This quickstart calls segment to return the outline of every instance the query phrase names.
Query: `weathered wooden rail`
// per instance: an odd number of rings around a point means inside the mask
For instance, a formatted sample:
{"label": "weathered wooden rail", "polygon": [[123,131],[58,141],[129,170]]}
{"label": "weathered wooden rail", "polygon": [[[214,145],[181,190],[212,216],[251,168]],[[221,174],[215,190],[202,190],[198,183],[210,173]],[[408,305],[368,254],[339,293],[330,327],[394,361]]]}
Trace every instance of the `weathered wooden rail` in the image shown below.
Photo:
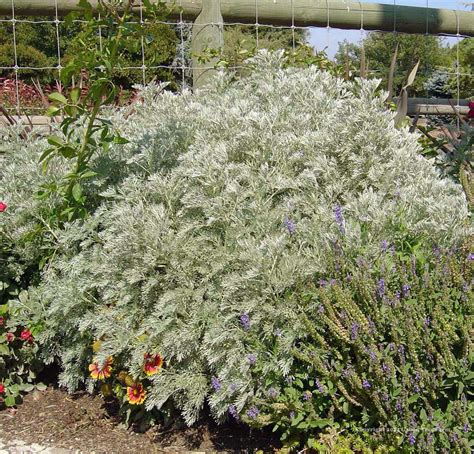
{"label": "weathered wooden rail", "polygon": [[[172,17],[194,21],[192,50],[194,55],[198,55],[207,48],[218,50],[223,47],[223,22],[233,22],[291,27],[310,26],[327,26],[346,29],[356,29],[390,31],[412,33],[449,34],[461,36],[474,36],[474,12],[397,5],[371,4],[356,1],[334,0],[161,0],[169,6]],[[79,9],[77,0],[13,0],[14,15],[37,15],[62,16]],[[205,62],[196,57],[193,61],[193,78],[195,87],[202,87],[213,73],[213,67],[218,57]],[[0,0],[0,15],[12,16],[12,0]],[[98,0],[89,0],[93,6],[97,5]],[[140,9],[140,2],[136,1],[136,9]]]}

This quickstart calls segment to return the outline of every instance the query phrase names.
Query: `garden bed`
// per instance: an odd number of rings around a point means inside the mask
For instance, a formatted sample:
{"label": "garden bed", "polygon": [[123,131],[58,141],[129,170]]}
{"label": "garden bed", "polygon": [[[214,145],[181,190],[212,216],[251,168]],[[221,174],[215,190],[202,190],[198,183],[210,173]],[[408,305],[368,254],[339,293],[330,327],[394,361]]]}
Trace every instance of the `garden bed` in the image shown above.
{"label": "garden bed", "polygon": [[277,446],[277,441],[268,434],[257,431],[250,432],[244,425],[228,425],[216,426],[212,420],[202,420],[191,428],[177,425],[170,428],[155,427],[144,433],[138,433],[127,429],[118,418],[114,407],[99,397],[80,392],[70,395],[59,389],[50,387],[44,392],[35,391],[26,396],[23,404],[16,410],[5,410],[0,412],[0,431],[2,442],[8,446],[14,441],[20,440],[28,445],[35,443],[43,446],[99,453],[173,452],[194,450],[203,451],[233,451],[245,449],[261,449],[268,451]]}

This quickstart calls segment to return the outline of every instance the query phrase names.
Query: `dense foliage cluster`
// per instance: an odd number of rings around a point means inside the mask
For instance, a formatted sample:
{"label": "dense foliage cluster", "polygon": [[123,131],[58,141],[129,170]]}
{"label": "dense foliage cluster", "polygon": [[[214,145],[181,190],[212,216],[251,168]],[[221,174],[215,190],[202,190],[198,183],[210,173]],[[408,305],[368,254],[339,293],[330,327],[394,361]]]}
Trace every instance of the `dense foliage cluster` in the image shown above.
{"label": "dense foliage cluster", "polygon": [[[108,113],[109,126],[129,143],[111,142],[107,150],[93,155],[89,163],[92,173],[82,186],[86,217],[58,225],[50,216],[63,202],[54,190],[75,164],[56,155],[43,172],[36,161],[49,145],[44,139],[9,138],[10,151],[0,172],[0,196],[9,207],[0,216],[3,267],[10,282],[31,281],[20,305],[11,300],[17,314],[39,329],[35,336],[43,361],[60,363],[60,383],[72,390],[84,385],[118,397],[126,405],[129,416],[144,410],[180,411],[188,424],[195,422],[207,403],[217,421],[232,417],[256,426],[275,424],[290,445],[302,442],[317,447],[317,432],[330,426],[352,431],[381,428],[381,440],[403,445],[405,450],[466,449],[472,406],[466,402],[472,356],[467,315],[472,309],[473,251],[462,244],[473,232],[463,189],[444,177],[420,154],[416,136],[396,127],[374,80],[345,81],[313,67],[306,69],[285,68],[282,56],[262,52],[251,61],[252,75],[230,83],[223,77],[209,91],[176,95],[151,85],[140,94],[143,102]],[[439,423],[443,429],[430,440],[420,427],[433,428]]]}

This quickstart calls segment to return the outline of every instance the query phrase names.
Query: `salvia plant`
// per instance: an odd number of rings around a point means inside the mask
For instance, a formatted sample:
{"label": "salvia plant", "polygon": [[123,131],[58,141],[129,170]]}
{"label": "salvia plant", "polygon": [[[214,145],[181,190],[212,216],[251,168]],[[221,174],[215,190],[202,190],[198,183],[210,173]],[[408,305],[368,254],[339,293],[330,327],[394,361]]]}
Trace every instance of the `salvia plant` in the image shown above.
{"label": "salvia plant", "polygon": [[[448,261],[439,270],[429,256],[432,243],[442,248],[458,246],[473,231],[464,192],[458,184],[442,177],[420,153],[417,137],[404,128],[394,128],[394,113],[385,109],[385,96],[373,80],[346,81],[312,67],[305,69],[287,68],[282,53],[261,52],[248,62],[253,72],[237,81],[222,75],[206,92],[175,95],[158,86],[145,87],[139,95],[142,103],[108,112],[107,121],[127,143],[110,142],[106,153],[100,149],[89,158],[90,177],[81,186],[87,215],[59,225],[48,222],[51,257],[22,304],[35,326],[42,326],[36,337],[44,363],[57,361],[61,367],[60,383],[72,391],[81,386],[114,393],[132,412],[177,409],[188,424],[195,422],[207,403],[217,421],[232,417],[256,425],[277,424],[289,443],[304,441],[298,431],[320,431],[345,419],[356,427],[402,428],[403,436],[395,441],[415,450],[406,432],[411,416],[441,419],[459,438],[459,444],[436,437],[432,445],[412,430],[417,442],[432,446],[466,446],[460,413],[467,409],[457,384],[466,378],[468,364],[465,314],[472,300],[469,277],[472,272],[471,250],[455,265]],[[71,168],[60,156],[53,154],[45,171],[38,170],[37,159],[50,146],[42,138],[23,141],[12,136],[6,161],[0,172],[0,194],[10,209],[0,215],[0,228],[11,255],[22,259],[8,266],[17,281],[42,256],[43,237],[35,234],[39,221],[63,203],[55,191],[41,199],[34,197],[39,187],[63,180]],[[145,374],[148,361],[159,356],[163,360],[158,374]],[[311,426],[301,427],[300,402],[311,417]],[[445,405],[437,401],[436,394],[446,390]],[[397,398],[404,414],[397,413]],[[426,264],[427,291],[423,286]],[[344,370],[354,371],[341,379]],[[430,318],[428,327],[420,317]]]}

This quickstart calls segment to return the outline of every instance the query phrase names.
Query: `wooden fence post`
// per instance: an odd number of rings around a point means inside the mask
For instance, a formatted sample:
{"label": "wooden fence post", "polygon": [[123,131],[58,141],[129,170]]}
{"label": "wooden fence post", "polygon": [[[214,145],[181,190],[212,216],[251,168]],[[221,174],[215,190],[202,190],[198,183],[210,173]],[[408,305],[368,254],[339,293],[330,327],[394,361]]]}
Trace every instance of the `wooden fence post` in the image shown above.
{"label": "wooden fence post", "polygon": [[192,44],[193,88],[196,89],[203,88],[216,74],[218,70],[214,68],[218,62],[224,46],[223,27],[223,19],[220,7],[220,0],[202,0],[202,9],[195,21],[192,30]]}

